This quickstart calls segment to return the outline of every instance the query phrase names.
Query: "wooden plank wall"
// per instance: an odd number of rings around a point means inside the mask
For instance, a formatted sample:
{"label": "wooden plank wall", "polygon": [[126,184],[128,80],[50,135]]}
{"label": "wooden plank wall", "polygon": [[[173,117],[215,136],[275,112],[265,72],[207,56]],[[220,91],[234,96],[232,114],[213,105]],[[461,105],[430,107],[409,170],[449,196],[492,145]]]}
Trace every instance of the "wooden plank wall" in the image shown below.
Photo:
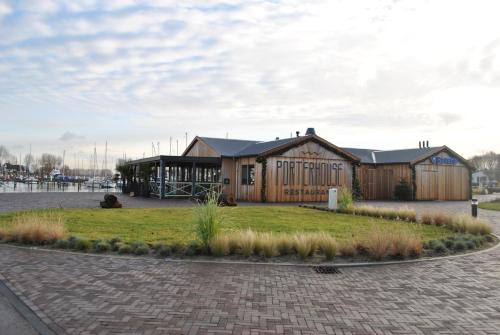
{"label": "wooden plank wall", "polygon": [[197,140],[196,142],[191,149],[187,152],[185,156],[206,157],[220,157],[220,154],[219,154],[213,149],[201,140]]}
{"label": "wooden plank wall", "polygon": [[[261,201],[262,172],[262,164],[256,162],[256,157],[250,157],[246,158],[241,158],[236,161],[235,168],[236,196],[237,200],[246,201],[254,201],[256,202]],[[242,177],[242,172],[241,165],[255,165],[255,185],[242,185],[241,181]]]}
{"label": "wooden plank wall", "polygon": [[[222,158],[221,175],[221,182],[223,183],[222,187],[223,189],[222,191],[228,195],[232,196],[236,198],[236,186],[239,181],[237,177],[236,170],[236,161],[232,158]],[[229,184],[224,184],[224,179],[229,179]]]}
{"label": "wooden plank wall", "polygon": [[389,200],[394,198],[394,194],[395,186],[403,179],[411,185],[411,167],[407,164],[394,164],[378,165],[376,166],[368,164],[362,164],[361,166],[357,167],[356,174],[359,181],[364,200]]}
{"label": "wooden plank wall", "polygon": [[[301,202],[328,201],[328,189],[337,186],[345,186],[350,189],[352,185],[352,165],[349,161],[326,148],[314,142],[309,142],[293,148],[284,153],[276,156],[268,157],[267,162],[267,182],[266,189],[267,201],[272,202]],[[289,167],[290,162],[294,162],[294,167],[293,178],[287,176],[284,168],[278,168],[279,164],[284,164],[285,161]],[[321,171],[316,173],[311,177],[309,169],[304,169],[304,163],[308,166],[319,166],[310,164],[319,164]],[[333,164],[342,164],[342,168],[339,172],[337,177],[336,170],[330,170]],[[328,185],[328,178],[333,185]],[[318,178],[311,183],[311,179]]]}
{"label": "wooden plank wall", "polygon": [[417,186],[416,195],[416,200],[468,200],[470,184],[469,179],[469,172],[467,168],[461,164],[453,165],[438,165],[432,164],[429,160],[415,166],[416,172],[416,182]]}

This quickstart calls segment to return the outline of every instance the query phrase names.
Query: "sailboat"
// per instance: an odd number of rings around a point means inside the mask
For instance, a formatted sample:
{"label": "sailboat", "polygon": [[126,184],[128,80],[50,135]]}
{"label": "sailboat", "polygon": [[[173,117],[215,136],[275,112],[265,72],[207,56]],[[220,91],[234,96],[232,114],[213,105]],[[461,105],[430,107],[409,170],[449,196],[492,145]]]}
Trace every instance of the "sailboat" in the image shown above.
{"label": "sailboat", "polygon": [[100,188],[100,183],[103,181],[96,177],[97,159],[97,155],[96,146],[94,146],[93,161],[93,176],[84,182],[84,185],[88,188],[92,188],[92,189],[96,188]]}
{"label": "sailboat", "polygon": [[107,189],[116,187],[116,183],[111,179],[111,176],[108,176],[106,175],[107,171],[107,149],[108,149],[107,145],[107,141],[106,140],[105,149],[105,153],[103,165],[104,177],[100,184],[100,188],[105,188]]}

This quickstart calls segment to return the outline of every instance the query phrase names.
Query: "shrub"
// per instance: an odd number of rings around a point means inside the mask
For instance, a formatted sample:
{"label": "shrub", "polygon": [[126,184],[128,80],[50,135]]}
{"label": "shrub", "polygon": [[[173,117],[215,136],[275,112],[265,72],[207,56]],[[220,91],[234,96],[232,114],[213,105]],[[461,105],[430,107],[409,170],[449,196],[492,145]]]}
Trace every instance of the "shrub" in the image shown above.
{"label": "shrub", "polygon": [[140,248],[145,246],[149,248],[147,244],[145,242],[141,241],[133,241],[130,245],[134,253],[137,248]]}
{"label": "shrub", "polygon": [[203,249],[203,246],[199,246],[201,245],[196,241],[190,241],[187,246],[185,250],[184,249],[184,254],[187,256],[194,256],[202,253]]}
{"label": "shrub", "polygon": [[354,176],[353,179],[353,190],[352,195],[353,193],[353,198],[357,201],[362,200],[363,198],[363,196],[359,179]]}
{"label": "shrub", "polygon": [[211,240],[216,237],[222,220],[220,212],[218,205],[218,201],[219,195],[217,192],[210,192],[207,196],[207,201],[196,208],[196,219],[197,235],[204,247],[208,248]]}
{"label": "shrub", "polygon": [[476,242],[475,244],[474,240],[466,240],[465,242],[467,249],[475,249],[476,247]]}
{"label": "shrub", "polygon": [[95,243],[94,248],[95,252],[101,253],[110,251],[112,248],[110,244],[109,243],[100,241],[101,242]]}
{"label": "shrub", "polygon": [[185,245],[179,242],[177,242],[171,245],[171,250],[173,254],[184,254],[186,247]]}
{"label": "shrub", "polygon": [[490,243],[494,242],[495,239],[494,238],[492,235],[488,234],[489,235],[485,235],[485,237],[486,241]]}
{"label": "shrub", "polygon": [[55,248],[64,249],[68,249],[69,247],[69,241],[64,239],[59,239],[61,240],[57,240],[54,245]]}
{"label": "shrub", "polygon": [[343,186],[339,188],[338,197],[338,209],[342,210],[346,210],[352,207],[353,205],[353,199],[352,192],[346,187]]}
{"label": "shrub", "polygon": [[117,251],[119,247],[119,244],[123,241],[119,238],[113,238],[108,241],[112,251]]}
{"label": "shrub", "polygon": [[218,256],[225,256],[229,254],[231,250],[230,249],[229,236],[225,235],[218,235],[217,237],[213,239],[210,243],[210,250],[213,255]]}
{"label": "shrub", "polygon": [[434,251],[435,252],[439,254],[446,253],[448,250],[444,244],[440,241],[432,240],[435,242],[432,244],[432,248]]}
{"label": "shrub", "polygon": [[11,228],[4,231],[3,235],[9,236],[14,241],[31,244],[48,244],[53,243],[57,240],[63,238],[66,233],[63,216],[55,212],[35,213],[28,212],[28,213],[17,214],[13,219]]}
{"label": "shrub", "polygon": [[78,237],[74,236],[70,236],[68,239],[68,248],[71,249],[76,249],[76,243],[79,239]]}
{"label": "shrub", "polygon": [[453,246],[453,249],[457,251],[462,251],[466,249],[467,247],[465,241],[461,240],[456,240]]}
{"label": "shrub", "polygon": [[447,239],[443,239],[445,240],[441,240],[444,245],[449,249],[452,249],[455,242],[453,241],[455,240]]}
{"label": "shrub", "polygon": [[484,236],[472,236],[471,239],[474,243],[476,247],[480,247],[483,246],[486,240]]}
{"label": "shrub", "polygon": [[78,238],[75,242],[75,249],[81,251],[87,251],[91,249],[92,245],[92,244],[89,240]]}
{"label": "shrub", "polygon": [[323,233],[317,236],[317,242],[318,248],[321,253],[325,255],[325,259],[328,260],[333,260],[336,254],[338,248],[337,243],[333,237],[327,234]]}
{"label": "shrub", "polygon": [[149,246],[148,246],[144,244],[144,245],[137,246],[133,251],[134,254],[137,255],[144,255],[149,254],[150,250]]}
{"label": "shrub", "polygon": [[412,189],[409,183],[405,180],[401,180],[395,187],[394,194],[395,199],[398,200],[407,201],[412,200],[412,196],[413,194]]}
{"label": "shrub", "polygon": [[156,251],[159,256],[163,257],[167,257],[171,255],[172,253],[172,251],[170,247],[165,245],[159,245]]}
{"label": "shrub", "polygon": [[129,254],[133,253],[133,249],[132,249],[131,245],[127,244],[119,244],[118,251],[119,254]]}

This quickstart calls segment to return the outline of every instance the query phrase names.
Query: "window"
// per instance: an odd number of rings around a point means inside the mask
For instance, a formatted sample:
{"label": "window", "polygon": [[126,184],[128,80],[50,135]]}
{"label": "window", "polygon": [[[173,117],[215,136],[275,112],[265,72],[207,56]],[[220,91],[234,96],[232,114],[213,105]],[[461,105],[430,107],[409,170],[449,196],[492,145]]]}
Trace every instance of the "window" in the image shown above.
{"label": "window", "polygon": [[241,184],[244,185],[254,185],[255,183],[255,166],[253,165],[242,165],[241,172],[242,170]]}

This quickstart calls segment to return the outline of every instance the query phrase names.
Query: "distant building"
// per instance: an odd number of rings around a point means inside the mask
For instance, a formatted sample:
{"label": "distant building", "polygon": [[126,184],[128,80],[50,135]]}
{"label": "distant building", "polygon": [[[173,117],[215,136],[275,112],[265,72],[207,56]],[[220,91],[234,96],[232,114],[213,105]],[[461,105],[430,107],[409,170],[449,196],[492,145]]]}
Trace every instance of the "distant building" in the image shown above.
{"label": "distant building", "polygon": [[497,182],[492,176],[492,172],[485,170],[480,170],[473,173],[472,174],[472,184],[475,186],[487,187],[490,186],[496,186]]}

